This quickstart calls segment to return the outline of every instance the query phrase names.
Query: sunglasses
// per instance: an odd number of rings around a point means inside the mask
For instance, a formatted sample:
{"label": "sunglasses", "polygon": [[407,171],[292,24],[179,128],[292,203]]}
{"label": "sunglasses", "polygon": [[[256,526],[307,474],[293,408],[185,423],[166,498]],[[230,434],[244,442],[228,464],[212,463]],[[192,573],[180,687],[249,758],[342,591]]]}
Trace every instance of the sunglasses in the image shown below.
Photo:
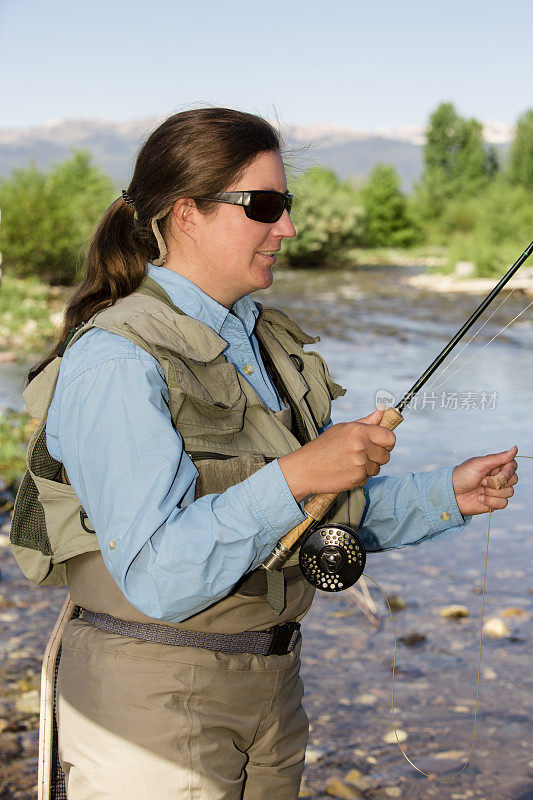
{"label": "sunglasses", "polygon": [[288,192],[284,194],[273,190],[253,190],[249,191],[237,191],[223,192],[204,199],[243,206],[246,216],[250,219],[261,222],[268,223],[277,222],[286,208],[290,215],[292,204],[293,194]]}

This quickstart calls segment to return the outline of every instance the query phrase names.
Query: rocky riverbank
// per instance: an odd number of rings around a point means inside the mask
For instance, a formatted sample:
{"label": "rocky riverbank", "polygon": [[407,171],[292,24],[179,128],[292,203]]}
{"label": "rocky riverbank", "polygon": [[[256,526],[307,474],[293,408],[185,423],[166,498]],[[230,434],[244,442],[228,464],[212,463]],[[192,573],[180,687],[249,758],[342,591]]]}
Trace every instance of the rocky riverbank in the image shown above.
{"label": "rocky riverbank", "polygon": [[[486,295],[496,286],[498,278],[476,278],[460,277],[455,274],[447,274],[424,272],[424,273],[410,276],[406,279],[408,284],[417,289],[445,293],[459,293]],[[533,298],[533,267],[518,272],[511,280],[509,289],[503,290],[509,292],[513,290],[518,293]]]}

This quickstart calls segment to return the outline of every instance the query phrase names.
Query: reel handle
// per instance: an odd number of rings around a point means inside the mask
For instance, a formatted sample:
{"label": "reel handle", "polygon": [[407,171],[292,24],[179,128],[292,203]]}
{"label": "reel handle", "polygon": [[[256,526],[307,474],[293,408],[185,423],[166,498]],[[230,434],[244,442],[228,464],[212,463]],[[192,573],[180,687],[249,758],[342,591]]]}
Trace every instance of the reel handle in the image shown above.
{"label": "reel handle", "polygon": [[[279,569],[291,555],[291,549],[311,526],[320,521],[342,493],[327,493],[314,495],[306,503],[303,510],[308,517],[300,523],[285,535],[278,543],[263,565],[268,571]],[[398,426],[403,420],[403,416],[394,407],[387,407],[379,426],[392,430]]]}

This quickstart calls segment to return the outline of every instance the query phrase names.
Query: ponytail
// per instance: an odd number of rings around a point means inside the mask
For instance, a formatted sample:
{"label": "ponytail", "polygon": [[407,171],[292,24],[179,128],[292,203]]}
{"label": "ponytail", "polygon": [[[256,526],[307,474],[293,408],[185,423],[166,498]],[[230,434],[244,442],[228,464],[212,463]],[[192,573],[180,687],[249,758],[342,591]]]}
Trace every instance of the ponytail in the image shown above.
{"label": "ponytail", "polygon": [[66,308],[58,340],[52,349],[37,365],[33,366],[28,375],[28,384],[58,355],[62,354],[62,348],[70,332],[91,318],[96,312],[114,304],[118,298],[129,295],[137,289],[143,280],[147,258],[142,246],[137,240],[134,210],[122,197],[114,202],[105,213],[94,232],[90,243],[86,263],[86,274],[84,279],[76,288],[71,296]]}

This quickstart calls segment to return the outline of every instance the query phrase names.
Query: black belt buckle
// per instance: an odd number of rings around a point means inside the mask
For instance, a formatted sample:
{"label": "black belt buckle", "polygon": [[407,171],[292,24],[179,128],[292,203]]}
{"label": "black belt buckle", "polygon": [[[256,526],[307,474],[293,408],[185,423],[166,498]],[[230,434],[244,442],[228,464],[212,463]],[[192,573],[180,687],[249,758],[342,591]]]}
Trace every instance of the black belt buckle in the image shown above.
{"label": "black belt buckle", "polygon": [[275,626],[267,631],[273,634],[272,641],[266,655],[286,655],[293,636],[294,632],[300,629],[300,623],[296,622],[288,622],[281,625]]}

